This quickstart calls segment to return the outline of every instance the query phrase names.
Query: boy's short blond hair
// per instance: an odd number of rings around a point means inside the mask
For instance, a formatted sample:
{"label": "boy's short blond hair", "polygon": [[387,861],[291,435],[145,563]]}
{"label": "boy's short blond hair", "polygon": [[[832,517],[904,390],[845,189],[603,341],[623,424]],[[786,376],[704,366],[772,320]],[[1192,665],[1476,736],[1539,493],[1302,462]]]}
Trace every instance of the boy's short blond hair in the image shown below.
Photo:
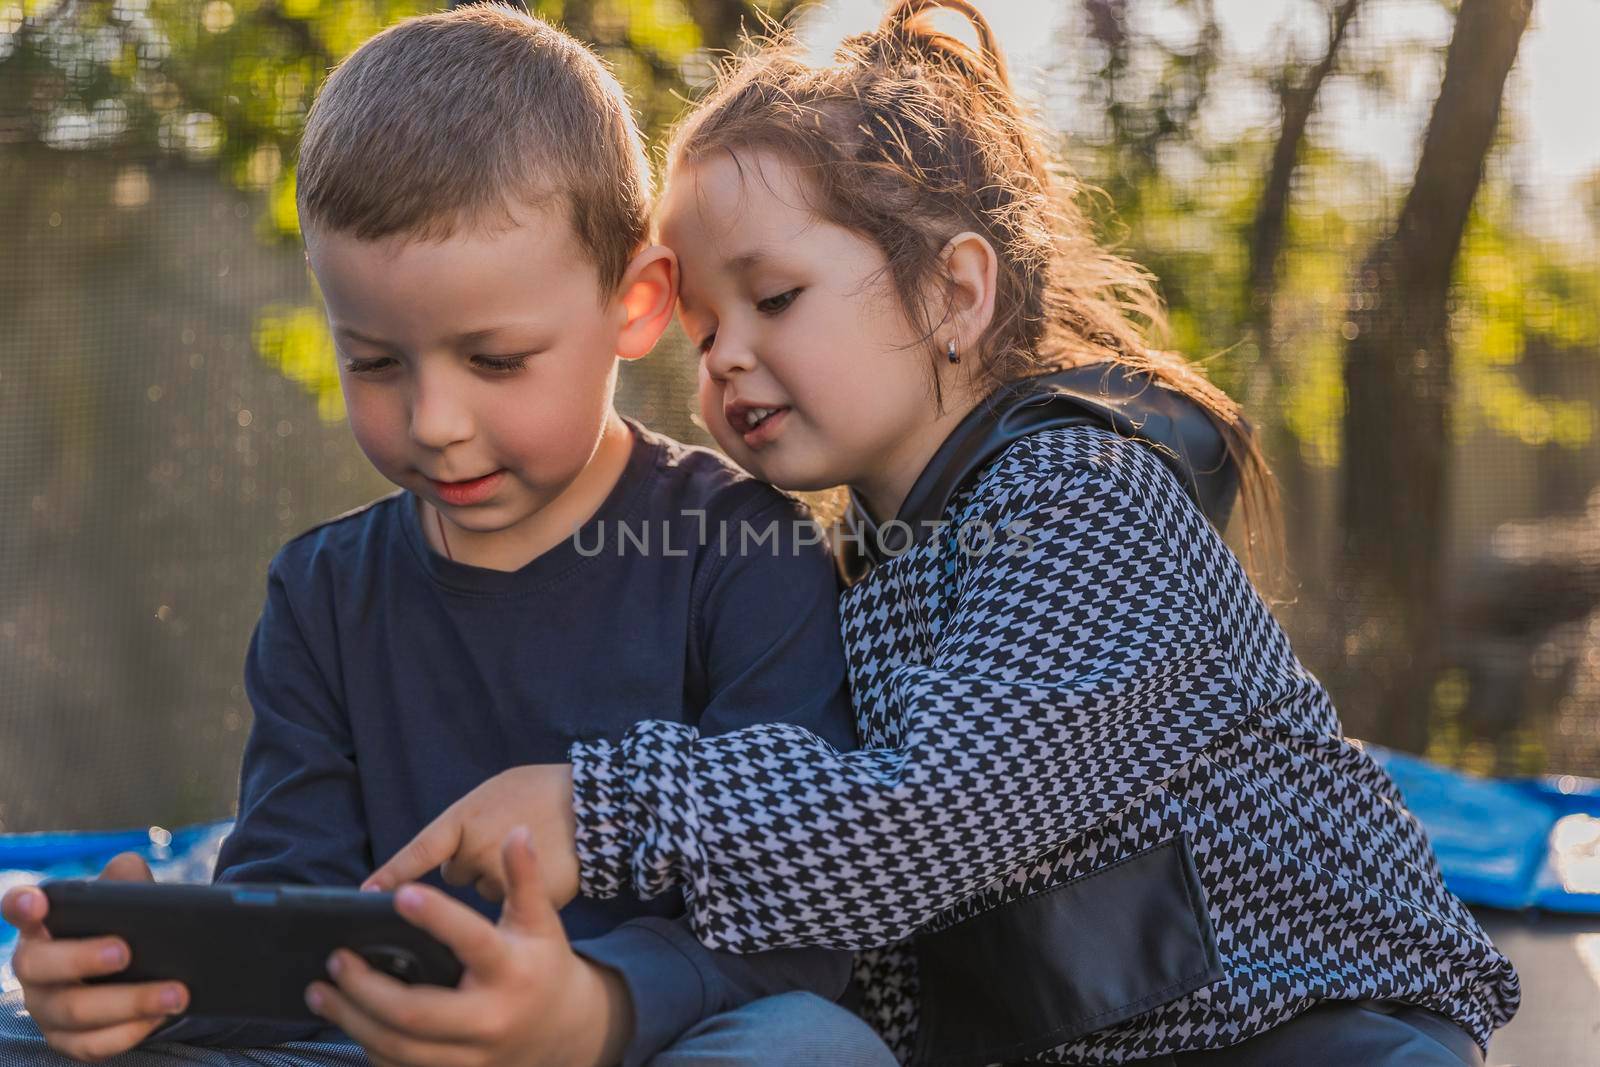
{"label": "boy's short blond hair", "polygon": [[302,226],[372,239],[396,235],[426,240],[445,239],[464,228],[488,231],[511,224],[518,207],[562,205],[581,245],[592,255],[607,293],[619,283],[631,258],[649,234],[650,173],[640,133],[619,83],[598,57],[570,35],[524,12],[493,4],[478,4],[404,20],[367,40],[329,76],[308,116],[297,167],[297,200]]}

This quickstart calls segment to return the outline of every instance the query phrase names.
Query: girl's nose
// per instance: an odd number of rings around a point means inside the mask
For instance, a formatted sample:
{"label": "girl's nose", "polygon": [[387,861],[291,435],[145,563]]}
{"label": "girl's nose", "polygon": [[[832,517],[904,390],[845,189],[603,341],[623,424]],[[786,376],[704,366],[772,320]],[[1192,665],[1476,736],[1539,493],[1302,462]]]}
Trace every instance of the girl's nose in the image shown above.
{"label": "girl's nose", "polygon": [[474,422],[467,399],[448,374],[420,372],[416,375],[411,404],[410,432],[414,441],[427,449],[440,450],[472,438]]}
{"label": "girl's nose", "polygon": [[713,340],[711,347],[702,355],[702,364],[712,380],[724,381],[736,372],[752,370],[756,364],[756,358],[751,348],[737,337],[719,332]]}

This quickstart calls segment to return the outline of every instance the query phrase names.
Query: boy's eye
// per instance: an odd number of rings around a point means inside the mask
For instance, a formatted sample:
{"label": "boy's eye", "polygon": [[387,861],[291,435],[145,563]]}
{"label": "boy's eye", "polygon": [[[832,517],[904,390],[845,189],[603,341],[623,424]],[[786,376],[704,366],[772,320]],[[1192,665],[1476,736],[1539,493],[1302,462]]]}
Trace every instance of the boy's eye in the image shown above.
{"label": "boy's eye", "polygon": [[797,297],[802,290],[798,287],[771,297],[756,302],[756,309],[764,314],[776,314],[787,308]]}
{"label": "boy's eye", "polygon": [[353,374],[371,374],[385,369],[395,361],[389,357],[382,357],[371,359],[361,359],[350,357],[346,359],[345,367],[347,371]]}
{"label": "boy's eye", "polygon": [[473,357],[475,364],[484,369],[495,372],[507,373],[521,370],[525,368],[529,357],[526,353],[514,356],[498,357],[480,355]]}
{"label": "boy's eye", "polygon": [[714,345],[716,334],[714,331],[702,339],[697,346],[698,351],[702,356],[708,353]]}

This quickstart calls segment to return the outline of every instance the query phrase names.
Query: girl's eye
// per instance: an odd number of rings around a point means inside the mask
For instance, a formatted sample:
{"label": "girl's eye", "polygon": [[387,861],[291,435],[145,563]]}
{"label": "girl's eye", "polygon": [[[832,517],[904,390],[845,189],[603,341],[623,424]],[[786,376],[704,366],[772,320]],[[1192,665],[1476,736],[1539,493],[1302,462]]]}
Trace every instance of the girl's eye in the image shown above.
{"label": "girl's eye", "polygon": [[716,338],[716,333],[712,332],[704,337],[697,345],[698,352],[703,356],[709,352],[713,346]]}
{"label": "girl's eye", "polygon": [[373,374],[385,369],[395,361],[389,357],[381,357],[373,359],[359,359],[351,357],[346,360],[345,366],[347,371],[353,374]]}
{"label": "girl's eye", "polygon": [[798,287],[783,293],[758,301],[755,308],[762,313],[770,315],[779,313],[786,309],[799,295],[802,290]]}
{"label": "girl's eye", "polygon": [[523,370],[526,366],[529,355],[523,354],[514,356],[502,357],[480,356],[474,357],[475,363],[483,369],[499,373],[509,373]]}

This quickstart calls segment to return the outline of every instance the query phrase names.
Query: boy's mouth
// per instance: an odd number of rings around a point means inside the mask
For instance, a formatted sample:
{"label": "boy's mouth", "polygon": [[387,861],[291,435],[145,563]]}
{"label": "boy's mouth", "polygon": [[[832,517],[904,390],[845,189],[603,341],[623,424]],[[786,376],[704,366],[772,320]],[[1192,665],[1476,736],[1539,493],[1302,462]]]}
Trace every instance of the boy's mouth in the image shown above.
{"label": "boy's mouth", "polygon": [[452,482],[447,482],[429,479],[431,485],[441,501],[454,506],[469,506],[483,502],[493,495],[505,473],[504,468],[474,479]]}

